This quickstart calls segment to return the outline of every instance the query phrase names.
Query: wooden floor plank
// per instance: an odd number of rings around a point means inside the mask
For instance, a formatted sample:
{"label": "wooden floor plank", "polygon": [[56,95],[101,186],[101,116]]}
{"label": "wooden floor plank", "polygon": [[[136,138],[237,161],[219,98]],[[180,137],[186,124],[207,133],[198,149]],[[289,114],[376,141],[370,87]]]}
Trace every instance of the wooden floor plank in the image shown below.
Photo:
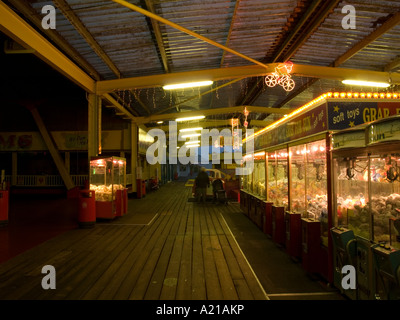
{"label": "wooden floor plank", "polygon": [[182,254],[178,279],[176,295],[176,300],[186,300],[191,299],[192,293],[192,265],[193,243],[193,212],[189,211],[187,219],[186,229],[183,242]]}
{"label": "wooden floor plank", "polygon": [[206,235],[202,235],[203,254],[205,275],[205,279],[207,294],[207,300],[223,300],[223,295],[218,276],[212,250],[213,250],[211,243],[210,236]]}
{"label": "wooden floor plank", "polygon": [[204,266],[203,252],[202,247],[202,235],[200,221],[200,216],[198,208],[193,208],[193,235],[192,270],[192,299],[197,300],[205,300],[207,296],[206,293],[205,275]]}
{"label": "wooden floor plank", "polygon": [[165,245],[166,239],[170,233],[176,219],[169,219],[167,224],[163,231],[159,237],[157,237],[157,241],[152,249],[150,254],[136,282],[129,299],[140,300],[144,299],[147,290],[158,261]]}
{"label": "wooden floor plank", "polygon": [[[168,263],[170,259],[171,253],[174,246],[175,239],[175,235],[178,231],[178,228],[180,224],[180,220],[176,214],[172,217],[176,218],[170,221],[173,222],[170,232],[166,235],[166,239],[157,263],[154,267],[154,271],[148,285],[147,290],[144,296],[144,299],[149,300],[159,299],[168,267]],[[180,203],[181,207],[184,204]]]}
{"label": "wooden floor plank", "polygon": [[[265,294],[247,261],[240,249],[223,217],[236,209],[229,205],[202,204],[188,201],[192,191],[182,183],[173,182],[142,199],[130,200],[128,215],[115,220],[103,223],[97,223],[93,229],[69,231],[0,265],[0,299],[88,299],[92,300],[113,299],[133,299],[161,300],[183,299],[208,300],[266,299]],[[57,290],[43,290],[40,284],[44,275],[39,272],[44,263],[54,265],[57,272]],[[155,217],[150,225],[134,225],[134,212]]]}
{"label": "wooden floor plank", "polygon": [[238,296],[226,261],[217,235],[213,236],[210,236],[210,240],[212,248],[214,258],[222,293],[223,295],[223,299],[228,300],[237,300]]}

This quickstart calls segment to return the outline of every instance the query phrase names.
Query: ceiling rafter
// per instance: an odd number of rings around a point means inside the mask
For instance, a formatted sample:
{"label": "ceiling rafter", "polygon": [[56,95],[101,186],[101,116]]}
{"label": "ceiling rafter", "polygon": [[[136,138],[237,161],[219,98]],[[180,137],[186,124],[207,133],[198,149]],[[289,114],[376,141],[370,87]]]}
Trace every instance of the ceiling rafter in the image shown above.
{"label": "ceiling rafter", "polygon": [[[330,64],[331,67],[338,67],[359,52],[376,40],[388,31],[393,28],[400,23],[400,12],[391,17],[383,23],[380,27],[376,28],[373,32],[365,37],[360,41]],[[310,79],[298,89],[294,92],[289,95],[282,101],[278,104],[274,106],[278,108],[282,107],[312,85],[320,79],[314,78]],[[386,72],[390,72],[396,65],[396,64],[400,65],[400,57],[397,61],[393,61],[384,68]]]}
{"label": "ceiling rafter", "polygon": [[70,22],[96,53],[106,64],[113,72],[118,78],[121,78],[121,73],[117,66],[113,62],[103,49],[98,43],[84,24],[74,12],[67,2],[64,0],[52,0],[58,8],[63,14]]}
{"label": "ceiling rafter", "polygon": [[[158,21],[153,19],[149,19],[146,17],[149,22],[151,26],[150,29],[155,38],[155,41],[157,49],[160,55],[160,59],[164,69],[167,73],[171,72],[171,67],[167,57],[165,45],[163,41],[162,34],[160,27],[160,25]],[[153,2],[149,0],[142,0],[142,6],[147,10],[150,12],[155,14],[155,10]],[[143,4],[144,1],[144,6]]]}
{"label": "ceiling rafter", "polygon": [[58,33],[52,29],[43,29],[41,26],[42,20],[42,16],[25,0],[9,0],[9,3],[13,6],[38,28],[42,30],[51,41],[52,41],[62,50],[75,62],[80,66],[91,76],[96,80],[101,80],[102,78],[92,65],[90,65],[81,55],[77,50],[67,43],[65,39]]}
{"label": "ceiling rafter", "polygon": [[344,54],[335,60],[332,66],[336,67],[342,64],[348,60],[367,46],[373,42],[400,23],[400,12],[398,12],[392,16],[385,21],[381,26],[376,29],[371,33],[360,41]]}
{"label": "ceiling rafter", "polygon": [[[141,88],[160,87],[172,81],[170,79],[181,82],[188,82],[206,80],[210,80],[214,81],[218,80],[264,76],[268,73],[273,71],[278,64],[276,63],[266,64],[267,70],[263,67],[253,65],[237,67],[231,67],[193,71],[179,72],[171,74],[163,74],[157,75],[98,81],[96,83],[96,93],[101,94],[111,92],[118,90],[137,89]],[[328,79],[341,81],[351,76],[360,80],[367,77],[372,81],[387,81],[390,77],[395,84],[400,83],[400,73],[393,73],[358,69],[329,67],[298,64],[294,64],[292,74],[295,75],[305,77]]]}
{"label": "ceiling rafter", "polygon": [[193,111],[172,113],[159,115],[151,115],[147,117],[137,117],[133,120],[139,124],[149,123],[164,120],[173,120],[178,117],[183,117],[181,116],[189,117],[202,115],[206,116],[236,112],[240,112],[242,110],[246,107],[250,112],[264,112],[284,114],[290,113],[291,109],[279,109],[266,107],[252,106],[238,106],[234,107],[230,107],[200,110]]}
{"label": "ceiling rafter", "polygon": [[384,71],[389,72],[399,67],[400,67],[400,57],[398,57],[385,66]]}
{"label": "ceiling rafter", "polygon": [[[307,8],[305,11],[293,26],[286,26],[284,31],[281,34],[280,39],[281,43],[276,51],[272,54],[272,58],[265,57],[267,58],[265,60],[272,62],[277,62],[280,57],[288,50],[293,46],[293,40],[299,37],[299,32],[301,37],[303,36],[309,38],[308,29],[305,33],[302,28],[310,19],[313,16],[318,16],[321,2],[324,2],[321,0],[314,0]],[[251,80],[250,89],[248,92],[238,103],[243,104],[247,103],[251,103],[261,94],[264,87],[263,79]],[[292,16],[297,15],[299,10],[304,11],[305,10],[300,7],[304,7],[304,3],[300,3],[294,10]],[[282,58],[282,62],[287,61]],[[285,30],[290,29],[289,33]],[[289,21],[288,24],[292,24]]]}
{"label": "ceiling rafter", "polygon": [[253,63],[260,66],[267,68],[267,66],[263,63],[239,52],[210,39],[197,33],[179,25],[162,17],[137,6],[128,2],[124,0],[111,0],[132,10],[140,13],[151,18],[161,22],[171,27],[201,40],[221,49],[222,49],[240,57]]}
{"label": "ceiling rafter", "polygon": [[[288,36],[289,41],[284,42],[273,56],[272,61],[275,62],[279,60],[283,62],[289,60],[300,47],[312,34],[321,24],[331,12],[339,3],[342,0],[328,1],[320,1],[314,0],[293,28],[292,32]],[[255,82],[248,93],[241,102],[241,104],[250,104],[258,98],[264,88],[263,78]],[[261,121],[267,115],[263,114],[258,117]]]}
{"label": "ceiling rafter", "polygon": [[2,17],[0,20],[0,31],[4,32],[5,34],[23,46],[35,50],[34,54],[68,78],[89,93],[94,93],[96,85],[95,81],[85,72],[67,57],[51,43],[40,34],[36,30],[20,17],[7,5],[0,1],[0,16]]}
{"label": "ceiling rafter", "polygon": [[[231,20],[229,29],[226,41],[225,42],[225,46],[228,47],[229,45],[231,34],[234,26],[234,22],[235,22],[238,9],[240,2],[240,0],[236,0],[236,1],[233,13]],[[223,49],[222,56],[220,64],[220,67],[222,67],[224,62],[226,51],[224,50]]]}

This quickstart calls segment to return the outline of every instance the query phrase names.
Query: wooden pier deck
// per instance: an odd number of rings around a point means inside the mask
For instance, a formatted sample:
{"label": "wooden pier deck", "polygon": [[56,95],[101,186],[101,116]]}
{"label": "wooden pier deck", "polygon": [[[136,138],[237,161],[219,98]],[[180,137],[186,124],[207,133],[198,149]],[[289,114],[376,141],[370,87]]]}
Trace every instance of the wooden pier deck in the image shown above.
{"label": "wooden pier deck", "polygon": [[[5,300],[27,299],[32,300],[157,300],[268,300],[267,295],[233,235],[224,217],[224,213],[238,209],[238,205],[232,204],[226,205],[200,204],[187,201],[192,190],[180,182],[172,182],[142,199],[130,199],[128,214],[112,221],[98,221],[93,229],[74,229],[65,232],[5,262],[0,265],[0,299]],[[43,290],[42,281],[46,274],[41,273],[44,265],[54,266],[56,273],[56,289]]]}

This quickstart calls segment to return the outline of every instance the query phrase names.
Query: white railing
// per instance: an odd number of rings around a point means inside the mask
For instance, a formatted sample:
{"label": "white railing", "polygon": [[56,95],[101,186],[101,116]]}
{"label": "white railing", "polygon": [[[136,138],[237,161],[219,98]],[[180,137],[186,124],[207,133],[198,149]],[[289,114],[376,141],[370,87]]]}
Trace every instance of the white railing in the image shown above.
{"label": "white railing", "polygon": [[[36,187],[55,187],[64,186],[64,183],[60,175],[17,175],[16,182],[15,186]],[[70,175],[73,181],[76,186],[84,186],[86,180],[88,180],[88,175]],[[10,174],[4,177],[6,181],[11,183],[12,180]]]}
{"label": "white railing", "polygon": [[[65,185],[60,175],[17,175],[16,182],[15,186],[34,187],[60,187]],[[76,186],[84,186],[86,181],[88,180],[88,175],[71,175],[72,180]],[[132,182],[132,174],[126,174],[126,184],[131,186]],[[12,179],[11,175],[6,175],[5,180],[11,184]]]}

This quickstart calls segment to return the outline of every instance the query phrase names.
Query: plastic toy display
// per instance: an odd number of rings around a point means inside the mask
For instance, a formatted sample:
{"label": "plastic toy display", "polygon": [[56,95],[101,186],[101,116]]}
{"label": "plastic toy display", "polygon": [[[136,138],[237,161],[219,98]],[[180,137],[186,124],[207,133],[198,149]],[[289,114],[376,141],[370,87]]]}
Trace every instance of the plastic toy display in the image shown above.
{"label": "plastic toy display", "polygon": [[400,247],[399,226],[400,222],[400,181],[399,177],[400,155],[399,149],[400,143],[399,136],[400,128],[398,115],[385,119],[379,120],[352,130],[346,130],[332,135],[335,196],[334,206],[336,228],[343,226],[354,232],[356,249],[352,264],[356,267],[357,275],[357,288],[356,295],[357,299],[398,299],[400,291],[399,282],[400,255],[399,251]]}
{"label": "plastic toy display", "polygon": [[395,248],[400,250],[400,150],[400,117],[397,116],[377,121],[371,123],[368,127],[368,146],[370,154],[370,166],[369,170],[370,188],[370,208],[372,216],[373,226],[373,240],[378,243],[386,243]]}
{"label": "plastic toy display", "polygon": [[[399,182],[400,170],[400,116],[396,116],[400,110],[399,95],[391,94],[340,92],[329,92],[318,97],[264,128],[242,140],[246,144],[252,140],[255,152],[266,152],[266,199],[272,204],[272,221],[275,233],[279,234],[278,222],[282,220],[275,209],[285,207],[286,233],[286,248],[289,254],[296,256],[299,248],[298,239],[301,234],[302,260],[303,267],[308,271],[318,273],[330,282],[333,282],[333,253],[331,227],[345,227],[352,231],[357,239],[356,246],[358,298],[372,298],[374,289],[371,284],[372,264],[372,254],[371,243],[386,242],[395,249],[399,247],[400,235],[400,214],[398,205],[400,198]],[[247,180],[245,188],[254,192],[252,182]],[[265,230],[271,230],[268,223],[271,219],[266,213]],[[367,146],[366,133],[367,127],[370,139]],[[299,214],[302,223],[300,232],[298,226]],[[273,76],[268,78],[272,85]],[[247,207],[251,209],[251,200]],[[331,140],[331,134],[336,138]]]}
{"label": "plastic toy display", "polygon": [[328,208],[327,185],[327,176],[326,143],[326,139],[295,146],[289,148],[291,168],[291,202],[290,207],[292,212],[301,214],[302,217],[321,222],[321,230],[322,242],[326,247],[328,244],[328,234],[329,230],[328,223]]}
{"label": "plastic toy display", "polygon": [[288,207],[288,167],[287,162],[288,154],[286,149],[283,149],[271,152],[268,152],[268,184],[267,195],[268,201],[270,201],[276,206]]}
{"label": "plastic toy display", "polygon": [[265,158],[260,161],[255,162],[254,166],[253,177],[253,192],[254,194],[262,199],[266,199],[265,184]]}

